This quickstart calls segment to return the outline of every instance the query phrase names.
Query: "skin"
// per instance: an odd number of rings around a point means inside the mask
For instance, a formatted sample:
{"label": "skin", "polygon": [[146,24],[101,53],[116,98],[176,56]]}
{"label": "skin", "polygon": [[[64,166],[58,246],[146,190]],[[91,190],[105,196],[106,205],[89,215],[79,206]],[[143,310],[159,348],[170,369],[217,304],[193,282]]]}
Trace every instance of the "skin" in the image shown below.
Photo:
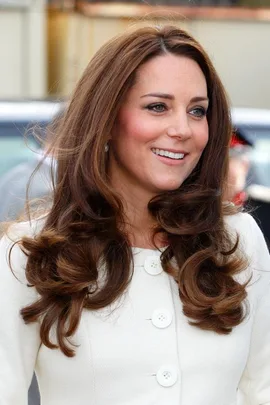
{"label": "skin", "polygon": [[[190,174],[197,164],[208,141],[208,125],[206,115],[208,104],[206,80],[197,62],[185,57],[166,54],[152,59],[138,69],[134,86],[129,91],[120,109],[115,127],[110,139],[109,164],[109,173],[113,187],[120,195],[125,204],[126,217],[133,234],[133,242],[136,246],[149,243],[142,239],[142,235],[147,235],[154,224],[148,213],[147,206],[150,199],[160,193],[179,188],[183,182]],[[153,150],[157,148],[179,153],[185,152],[184,160],[174,160],[156,155]]]}

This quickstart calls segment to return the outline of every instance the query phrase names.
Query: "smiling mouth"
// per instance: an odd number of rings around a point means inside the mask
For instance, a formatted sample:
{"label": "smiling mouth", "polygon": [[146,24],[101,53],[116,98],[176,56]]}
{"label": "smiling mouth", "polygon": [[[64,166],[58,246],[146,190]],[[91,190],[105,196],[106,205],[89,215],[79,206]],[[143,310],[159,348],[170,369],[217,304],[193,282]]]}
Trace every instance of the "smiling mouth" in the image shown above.
{"label": "smiling mouth", "polygon": [[185,154],[183,153],[175,153],[170,151],[154,148],[152,149],[151,149],[153,153],[159,156],[165,157],[174,160],[182,160],[185,156]]}

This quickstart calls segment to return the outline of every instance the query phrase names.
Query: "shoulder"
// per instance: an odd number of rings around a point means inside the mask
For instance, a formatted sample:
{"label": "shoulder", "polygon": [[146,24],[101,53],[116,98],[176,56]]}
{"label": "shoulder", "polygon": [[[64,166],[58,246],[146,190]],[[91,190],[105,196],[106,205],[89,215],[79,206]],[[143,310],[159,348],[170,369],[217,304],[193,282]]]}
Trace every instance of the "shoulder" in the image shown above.
{"label": "shoulder", "polygon": [[6,276],[8,277],[7,273],[9,273],[11,269],[13,273],[20,281],[25,281],[25,276],[24,276],[27,259],[26,255],[21,248],[19,242],[24,237],[30,237],[32,238],[39,233],[42,229],[44,225],[45,221],[45,216],[31,221],[15,223],[9,226],[9,227],[2,236],[0,242],[0,268],[1,278]]}
{"label": "shoulder", "polygon": [[227,215],[224,217],[226,226],[227,226],[230,231],[236,231],[239,233],[245,233],[245,231],[258,227],[255,221],[252,216],[248,213],[244,212],[238,212],[238,213],[231,215]]}
{"label": "shoulder", "polygon": [[5,233],[4,236],[15,242],[19,240],[24,236],[29,237],[33,237],[39,233],[45,225],[46,215],[39,217],[32,220],[22,222],[18,222],[14,223],[8,227]]}
{"label": "shoulder", "polygon": [[260,230],[255,221],[251,215],[245,212],[239,212],[232,215],[226,215],[224,218],[225,228],[230,236],[231,240],[236,241],[238,235],[240,246],[245,245],[247,254],[251,254],[253,250],[253,244],[251,240],[250,236],[253,232],[260,233]]}
{"label": "shoulder", "polygon": [[264,294],[265,290],[269,288],[270,282],[270,255],[262,232],[255,220],[249,213],[236,213],[238,214],[227,216],[225,218],[225,225],[229,233],[234,240],[238,235],[239,243],[238,251],[248,259],[248,271],[245,272],[247,276],[252,278],[250,283],[256,282],[256,290],[258,290],[259,295]]}
{"label": "shoulder", "polygon": [[240,245],[245,251],[248,256],[252,256],[255,254],[257,255],[260,250],[263,256],[269,257],[269,253],[266,244],[263,234],[257,223],[254,219],[249,213],[241,212],[236,214],[232,215],[225,216],[225,226],[231,237],[234,238],[238,235]]}

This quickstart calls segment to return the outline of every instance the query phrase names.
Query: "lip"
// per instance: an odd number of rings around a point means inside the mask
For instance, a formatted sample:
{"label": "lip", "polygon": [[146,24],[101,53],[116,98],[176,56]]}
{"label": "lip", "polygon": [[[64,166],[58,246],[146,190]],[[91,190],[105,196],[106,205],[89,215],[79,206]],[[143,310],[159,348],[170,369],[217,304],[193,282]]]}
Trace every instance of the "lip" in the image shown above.
{"label": "lip", "polygon": [[180,153],[185,155],[189,154],[186,151],[175,149],[160,147],[152,147],[151,150],[156,149],[162,150],[174,153]]}
{"label": "lip", "polygon": [[[188,154],[185,154],[184,158],[178,160],[176,159],[171,159],[167,157],[158,155],[156,154],[152,151],[153,155],[160,161],[164,164],[168,166],[180,166],[184,164],[185,164],[186,159]],[[173,152],[176,153],[185,153],[183,152]],[[158,149],[160,148],[155,148]]]}

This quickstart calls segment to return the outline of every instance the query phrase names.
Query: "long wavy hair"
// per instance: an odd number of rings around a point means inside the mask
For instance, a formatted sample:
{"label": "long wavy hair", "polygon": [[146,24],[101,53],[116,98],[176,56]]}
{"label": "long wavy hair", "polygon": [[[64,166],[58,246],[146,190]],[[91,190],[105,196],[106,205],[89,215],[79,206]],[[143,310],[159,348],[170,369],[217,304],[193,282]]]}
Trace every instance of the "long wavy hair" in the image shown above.
{"label": "long wavy hair", "polygon": [[[209,58],[199,43],[186,32],[175,26],[153,27],[148,26],[125,33],[111,40],[98,51],[90,62],[76,88],[64,116],[56,127],[51,148],[57,159],[57,166],[52,203],[41,230],[33,237],[24,237],[18,242],[27,256],[26,276],[30,286],[35,288],[38,294],[37,301],[20,310],[25,323],[40,321],[41,342],[49,348],[60,348],[65,355],[72,357],[75,353],[71,338],[78,327],[83,309],[96,310],[107,306],[117,299],[127,288],[132,276],[132,250],[123,226],[125,221],[121,200],[112,188],[107,173],[107,161],[105,146],[114,127],[121,104],[135,81],[138,68],[151,58],[167,53],[188,57],[197,62],[206,79],[210,103],[207,115],[209,127],[209,140],[197,166],[179,189],[161,194],[149,201],[148,209],[156,224],[155,232],[165,232],[169,245],[162,254],[161,259],[164,270],[173,276],[178,285],[184,313],[195,327],[226,335],[245,318],[246,285],[240,285],[234,276],[247,266],[239,252],[237,238],[233,241],[225,227],[224,216],[233,213],[235,209],[223,203],[223,191],[228,162],[228,147],[231,135],[230,113],[224,88]],[[100,265],[106,269],[105,281],[101,286],[97,285]],[[56,331],[55,339],[50,338],[52,329]]]}

